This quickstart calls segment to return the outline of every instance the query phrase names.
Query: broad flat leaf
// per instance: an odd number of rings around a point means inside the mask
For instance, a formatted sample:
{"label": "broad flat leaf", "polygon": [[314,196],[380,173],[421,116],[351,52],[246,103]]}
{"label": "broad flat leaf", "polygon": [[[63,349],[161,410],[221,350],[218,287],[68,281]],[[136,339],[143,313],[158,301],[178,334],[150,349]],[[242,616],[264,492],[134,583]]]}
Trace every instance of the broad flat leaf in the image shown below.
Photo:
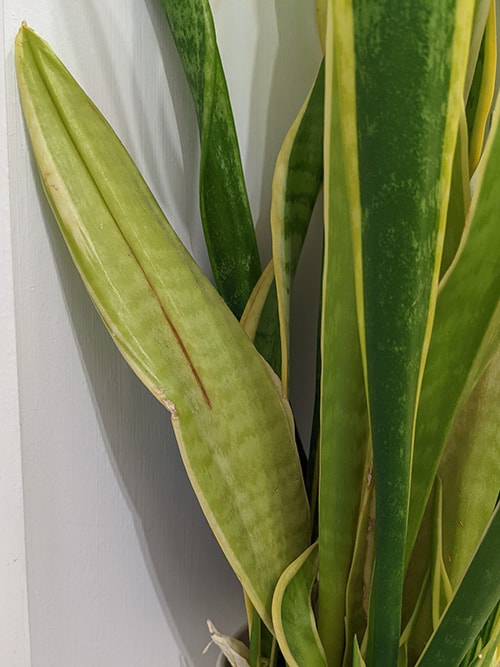
{"label": "broad flat leaf", "polygon": [[170,0],[161,0],[193,97],[197,116],[201,142],[200,189],[200,208],[207,247],[216,284],[223,297],[237,316],[241,316],[252,290],[260,275],[260,263],[254,229],[243,174],[237,138],[226,82],[218,49],[209,0],[192,0],[185,2]]}
{"label": "broad flat leaf", "polygon": [[273,620],[276,636],[283,655],[289,667],[326,667],[327,663],[325,654],[318,633],[311,601],[311,592],[317,576],[318,568],[318,547],[316,542],[302,554],[285,570],[278,582],[273,600]]}
{"label": "broad flat leaf", "polygon": [[284,568],[304,551],[309,541],[309,511],[294,439],[289,406],[282,396],[277,381],[251,343],[243,329],[179,241],[116,135],[46,43],[23,25],[16,40],[16,66],[23,109],[42,182],[69,249],[93,301],[119,349],[138,376],[169,411],[188,475],[208,520],[227,557],[262,618],[271,627],[271,598],[276,583]]}
{"label": "broad flat leaf", "polygon": [[[318,613],[318,626],[329,664],[340,665],[345,648],[346,604],[346,587],[352,562],[363,484],[363,478],[368,436],[368,428],[364,382],[356,314],[353,260],[348,198],[345,171],[345,157],[341,149],[341,111],[339,107],[338,76],[332,48],[333,32],[331,22],[333,15],[329,12],[327,35],[325,95],[325,209],[324,258],[321,330],[321,390],[319,454],[320,458],[319,493],[319,541],[320,563]],[[352,643],[352,637],[348,636],[347,641]]]}
{"label": "broad flat leaf", "polygon": [[371,667],[397,666],[405,556],[405,543],[415,416],[435,305],[454,152],[460,113],[474,5],[467,0],[399,2],[396,7],[391,0],[333,3],[334,51],[338,69],[342,134],[353,241],[358,316],[373,446],[376,499],[375,564],[371,594],[367,662]]}
{"label": "broad flat leaf", "polygon": [[500,514],[498,505],[475,554],[453,598],[447,608],[436,630],[419,660],[416,667],[448,667],[459,664],[500,599],[500,569],[498,565],[498,555],[500,551]]}

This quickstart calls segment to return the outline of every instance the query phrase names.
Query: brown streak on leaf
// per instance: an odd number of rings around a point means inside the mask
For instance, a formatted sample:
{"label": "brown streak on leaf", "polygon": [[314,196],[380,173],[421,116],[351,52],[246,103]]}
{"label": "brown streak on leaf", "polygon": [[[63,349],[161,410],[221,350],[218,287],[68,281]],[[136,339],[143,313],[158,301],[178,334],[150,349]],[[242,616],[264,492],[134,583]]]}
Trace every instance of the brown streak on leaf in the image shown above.
{"label": "brown streak on leaf", "polygon": [[113,214],[112,216],[117,229],[130,250],[130,254],[134,257],[150,289],[160,308],[162,313],[172,332],[190,368],[196,382],[203,396],[205,402],[210,409],[212,407],[210,399],[201,379],[183,342],[174,324],[167,313],[156,291],[149,278],[117,221]]}

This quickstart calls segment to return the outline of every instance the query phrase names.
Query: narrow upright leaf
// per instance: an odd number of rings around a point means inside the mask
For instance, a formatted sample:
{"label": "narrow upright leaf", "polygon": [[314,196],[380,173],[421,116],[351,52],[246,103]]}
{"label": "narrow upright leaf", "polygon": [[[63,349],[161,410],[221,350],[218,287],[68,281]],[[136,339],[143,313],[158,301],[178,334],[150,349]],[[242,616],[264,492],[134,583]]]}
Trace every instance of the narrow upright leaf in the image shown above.
{"label": "narrow upright leaf", "polygon": [[240,317],[260,274],[260,263],[253,224],[242,168],[235,126],[225,78],[217,44],[212,14],[208,0],[192,0],[188,1],[161,0],[193,96],[199,127],[201,146],[200,187],[200,208],[207,246],[215,280],[220,293],[236,315]]}
{"label": "narrow upright leaf", "polygon": [[320,564],[318,612],[318,626],[329,664],[340,666],[345,647],[346,605],[346,587],[352,562],[363,484],[363,476],[368,436],[366,403],[356,311],[353,259],[346,174],[347,159],[341,148],[342,144],[341,125],[342,111],[339,105],[339,75],[340,61],[334,59],[332,14],[329,10],[326,42],[325,85],[325,208],[324,259],[321,334],[321,367],[319,513],[319,542]]}
{"label": "narrow upright leaf", "polygon": [[474,6],[467,0],[449,0],[445,2],[400,0],[396,5],[390,0],[350,2],[332,2],[335,56],[338,64],[343,143],[353,239],[357,304],[373,446],[376,503],[375,564],[371,594],[367,662],[370,667],[393,667],[397,666],[405,559],[405,544],[415,417],[436,299],[453,160],[464,85]]}

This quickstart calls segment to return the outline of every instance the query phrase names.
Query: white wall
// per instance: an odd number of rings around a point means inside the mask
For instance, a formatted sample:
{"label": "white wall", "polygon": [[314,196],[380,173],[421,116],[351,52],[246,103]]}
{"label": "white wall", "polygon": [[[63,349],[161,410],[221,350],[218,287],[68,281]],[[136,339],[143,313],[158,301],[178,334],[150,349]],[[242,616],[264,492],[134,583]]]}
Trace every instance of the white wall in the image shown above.
{"label": "white wall", "polygon": [[[2,415],[0,461],[0,664],[6,667],[200,667],[214,663],[216,652],[200,655],[208,639],[204,620],[210,617],[221,630],[230,632],[243,622],[243,609],[238,586],[207,527],[183,471],[166,415],[125,366],[92,308],[56,230],[33,169],[16,93],[13,60],[13,39],[23,19],[46,39],[104,112],[136,160],[178,232],[204,267],[206,258],[199,229],[197,201],[197,132],[190,96],[157,0],[87,0],[79,3],[62,0],[3,0],[0,5],[5,43],[5,104],[0,110],[0,305],[0,409]],[[239,131],[251,198],[264,258],[269,256],[267,224],[272,167],[281,139],[307,91],[318,63],[312,0],[278,0],[274,3],[249,0],[212,0]]]}

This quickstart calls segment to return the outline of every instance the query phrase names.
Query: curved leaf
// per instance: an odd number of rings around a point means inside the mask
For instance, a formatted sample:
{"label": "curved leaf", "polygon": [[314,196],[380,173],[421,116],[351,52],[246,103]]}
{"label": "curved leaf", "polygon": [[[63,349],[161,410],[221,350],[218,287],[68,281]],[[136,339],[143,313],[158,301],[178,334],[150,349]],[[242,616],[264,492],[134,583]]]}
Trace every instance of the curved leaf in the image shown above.
{"label": "curved leaf", "polygon": [[186,469],[204,512],[227,557],[262,618],[271,627],[271,598],[277,581],[284,568],[307,547],[310,531],[309,510],[294,440],[289,407],[278,388],[278,384],[241,327],[175,235],[131,159],[105,120],[44,41],[23,25],[16,40],[16,65],[22,104],[42,182],[69,249],[93,301],[122,354],[146,386],[170,412]]}
{"label": "curved leaf", "polygon": [[324,69],[322,64],[312,89],[297,117],[289,130],[278,155],[273,178],[271,216],[271,223],[274,269],[276,281],[281,338],[282,360],[282,371],[281,376],[285,393],[288,395],[290,303],[291,288],[315,203],[321,186],[323,173],[323,113],[324,91]]}
{"label": "curved leaf", "polygon": [[284,572],[278,582],[272,604],[274,627],[277,639],[285,660],[290,667],[327,667],[326,657],[318,633],[311,603],[311,592],[317,576],[318,564],[318,547],[316,542],[295,560]]}

